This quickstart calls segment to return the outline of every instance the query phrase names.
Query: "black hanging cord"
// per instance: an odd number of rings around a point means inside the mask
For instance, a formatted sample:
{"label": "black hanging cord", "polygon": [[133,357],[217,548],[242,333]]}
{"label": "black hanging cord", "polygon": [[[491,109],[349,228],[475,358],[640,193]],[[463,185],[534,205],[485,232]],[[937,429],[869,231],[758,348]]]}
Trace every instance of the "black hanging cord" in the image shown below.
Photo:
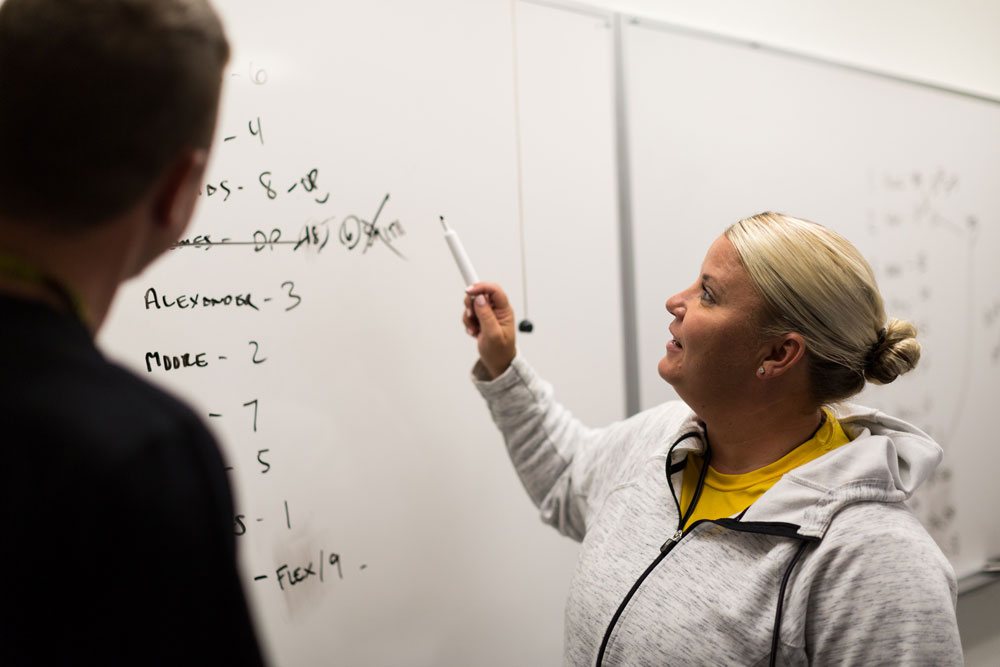
{"label": "black hanging cord", "polygon": [[671,464],[672,455],[675,448],[686,439],[700,436],[697,432],[692,432],[684,435],[677,439],[670,448],[667,455],[665,465],[665,474],[668,486],[675,502],[678,508],[678,514],[680,514],[680,503],[672,483],[671,475],[674,470]]}
{"label": "black hanging cord", "polygon": [[769,663],[770,667],[775,667],[777,659],[779,643],[780,643],[780,629],[786,588],[792,572],[798,562],[809,544],[807,541],[803,541],[799,547],[785,573],[780,587],[775,620],[773,629],[771,650]]}

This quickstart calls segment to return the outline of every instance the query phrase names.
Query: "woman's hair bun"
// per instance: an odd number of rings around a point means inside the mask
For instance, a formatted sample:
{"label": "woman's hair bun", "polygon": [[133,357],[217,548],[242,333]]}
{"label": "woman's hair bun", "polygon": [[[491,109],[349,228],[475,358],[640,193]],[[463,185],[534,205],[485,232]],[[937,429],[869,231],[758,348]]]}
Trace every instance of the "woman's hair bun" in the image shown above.
{"label": "woman's hair bun", "polygon": [[880,337],[880,342],[873,347],[866,361],[864,371],[866,380],[878,384],[889,384],[900,375],[907,373],[915,367],[920,359],[921,347],[916,339],[917,333],[916,327],[908,321],[891,318],[886,326],[884,340]]}

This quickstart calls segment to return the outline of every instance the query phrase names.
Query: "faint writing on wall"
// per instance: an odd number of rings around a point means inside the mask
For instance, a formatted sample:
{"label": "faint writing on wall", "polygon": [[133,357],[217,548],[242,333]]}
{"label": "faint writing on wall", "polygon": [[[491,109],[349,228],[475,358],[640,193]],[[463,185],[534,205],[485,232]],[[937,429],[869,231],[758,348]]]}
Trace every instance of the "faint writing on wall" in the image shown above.
{"label": "faint writing on wall", "polygon": [[962,192],[962,177],[957,170],[935,165],[915,167],[904,166],[878,169],[871,173],[868,229],[872,246],[870,254],[888,316],[908,320],[917,326],[922,357],[915,371],[869,393],[866,401],[925,430],[946,449],[944,461],[910,501],[912,508],[947,555],[958,556],[962,550],[955,520],[953,463],[947,452],[955,444],[976,362],[972,342],[977,325],[975,313],[979,305],[975,295],[975,248],[980,229],[976,211],[968,208]]}

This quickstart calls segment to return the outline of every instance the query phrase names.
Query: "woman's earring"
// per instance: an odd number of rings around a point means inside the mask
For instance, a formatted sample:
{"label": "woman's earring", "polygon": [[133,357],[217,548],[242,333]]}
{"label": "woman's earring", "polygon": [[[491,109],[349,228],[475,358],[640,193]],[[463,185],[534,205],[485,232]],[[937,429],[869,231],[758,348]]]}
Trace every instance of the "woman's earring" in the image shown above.
{"label": "woman's earring", "polygon": [[765,368],[762,366],[758,368],[758,374],[762,376],[766,373]]}

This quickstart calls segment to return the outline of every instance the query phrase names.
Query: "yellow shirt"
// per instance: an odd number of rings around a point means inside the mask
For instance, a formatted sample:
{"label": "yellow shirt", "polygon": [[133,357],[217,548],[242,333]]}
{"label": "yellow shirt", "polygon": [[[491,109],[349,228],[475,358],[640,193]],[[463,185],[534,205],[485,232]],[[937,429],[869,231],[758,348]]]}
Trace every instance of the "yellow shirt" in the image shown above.
{"label": "yellow shirt", "polygon": [[[769,489],[786,473],[850,441],[841,426],[832,413],[824,409],[825,420],[813,436],[780,459],[764,467],[748,473],[731,475],[719,473],[709,466],[700,498],[692,515],[685,524],[684,529],[700,519],[715,519],[729,517],[740,513],[747,508]],[[701,456],[689,456],[684,472],[681,496],[682,513],[687,511],[694,494],[702,468],[703,460]]]}

